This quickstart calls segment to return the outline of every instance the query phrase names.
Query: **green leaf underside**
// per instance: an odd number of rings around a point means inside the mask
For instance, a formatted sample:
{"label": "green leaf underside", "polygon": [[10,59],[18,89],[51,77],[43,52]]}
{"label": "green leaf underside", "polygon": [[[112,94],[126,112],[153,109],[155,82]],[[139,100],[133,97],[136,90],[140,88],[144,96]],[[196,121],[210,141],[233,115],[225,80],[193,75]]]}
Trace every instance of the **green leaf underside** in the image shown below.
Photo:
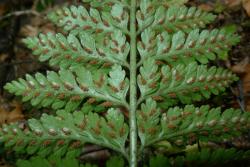
{"label": "green leaf underside", "polygon": [[58,26],[63,28],[64,31],[74,33],[72,34],[77,34],[83,31],[87,32],[88,33],[95,33],[104,34],[120,30],[127,32],[128,21],[129,17],[128,13],[125,9],[124,11],[124,7],[120,2],[119,4],[115,4],[111,6],[111,11],[105,11],[99,12],[98,9],[90,8],[89,12],[86,8],[82,7],[84,6],[78,6],[80,7],[74,6],[66,7],[62,8],[50,13],[48,16],[49,19]]}
{"label": "green leaf underside", "polygon": [[153,3],[156,3],[156,6],[158,1],[159,5],[165,5],[171,7],[169,6],[178,5],[182,5],[189,1],[190,0],[166,0],[160,1],[156,0],[152,0]]}
{"label": "green leaf underside", "polygon": [[[30,155],[36,154],[40,156],[27,161],[19,160],[19,166],[52,166],[59,162],[61,166],[71,165],[75,167],[95,167],[89,164],[80,165],[75,158],[80,155],[81,148],[87,143],[96,144],[119,152],[127,159],[136,164],[136,156],[131,156],[138,147],[140,156],[143,152],[144,148],[166,140],[173,146],[181,147],[201,141],[218,141],[239,135],[250,129],[250,114],[233,109],[229,109],[222,112],[220,108],[210,108],[206,106],[196,107],[189,105],[182,109],[178,107],[168,108],[179,103],[187,104],[209,98],[212,94],[217,95],[225,90],[237,77],[229,71],[222,68],[205,66],[212,60],[219,59],[227,59],[229,49],[239,42],[239,38],[230,28],[203,30],[204,27],[215,19],[214,15],[194,7],[177,6],[184,4],[188,0],[146,0],[132,1],[137,3],[136,13],[129,17],[130,0],[82,0],[85,5],[65,7],[49,14],[48,18],[55,24],[63,29],[64,33],[52,34],[41,34],[37,37],[25,38],[24,43],[32,50],[34,55],[38,55],[41,62],[48,61],[50,65],[60,67],[58,72],[37,73],[33,76],[27,74],[25,79],[19,79],[6,84],[5,89],[14,94],[23,97],[23,101],[30,101],[33,106],[44,107],[50,107],[57,111],[55,116],[43,114],[40,120],[30,119],[27,126],[17,123],[2,126],[0,133],[0,142],[4,142],[7,148],[21,154],[26,153]],[[167,158],[159,156],[150,159],[149,166],[175,166],[192,163],[197,156],[202,163],[214,162],[225,153],[225,159],[231,159],[236,154],[244,157],[249,154],[231,149],[227,150],[219,149],[212,152],[208,150],[202,150],[198,153],[194,152],[186,153],[185,157]],[[137,122],[129,122],[138,127],[138,133],[141,145],[131,144],[137,142],[132,139],[137,139],[136,134],[128,140],[129,127],[125,122],[124,113],[129,118],[133,117],[126,112],[135,110],[138,105],[136,116]],[[131,82],[128,75],[131,70],[135,72],[137,67],[139,73],[137,77],[138,95],[138,102],[135,92],[134,102],[128,101],[129,82],[134,83],[135,79],[132,74]],[[117,166],[122,167],[125,163],[121,157],[115,157],[106,163],[107,167]],[[135,18],[138,25],[128,28],[133,20],[129,18]],[[135,58],[136,48],[138,52],[137,58],[138,62],[127,63]],[[135,146],[128,156],[127,145]],[[134,89],[136,85],[131,84],[130,90]],[[134,133],[134,126],[129,129]],[[128,57],[131,49],[132,56]],[[102,112],[102,116],[95,113]],[[43,158],[50,156],[48,160]],[[61,161],[62,156],[66,159]],[[132,44],[130,49],[130,39]]]}
{"label": "green leaf underside", "polygon": [[[106,11],[110,11],[112,9],[111,6],[115,3],[121,5],[125,7],[129,7],[130,1],[128,0],[109,0],[101,1],[101,2],[97,0],[83,0],[81,1],[86,3],[86,2],[90,3],[91,7],[93,7],[102,10]],[[187,0],[161,0],[163,1],[155,0],[151,0],[152,4],[152,5],[157,6],[164,6],[168,7],[174,5],[182,5],[189,1]],[[143,1],[144,0],[140,1],[143,2]]]}
{"label": "green leaf underside", "polygon": [[92,73],[83,67],[79,67],[72,69],[73,73],[68,70],[60,70],[58,74],[54,72],[47,72],[47,77],[38,72],[34,77],[26,74],[26,80],[22,79],[8,83],[5,87],[8,91],[16,95],[23,96],[23,101],[27,101],[30,100],[32,105],[36,106],[39,105],[43,107],[52,106],[53,109],[59,109],[64,108],[68,111],[73,111],[79,107],[84,99],[88,99],[86,103],[91,104],[98,104],[95,102],[101,103],[100,106],[107,107],[121,105],[126,105],[125,99],[128,89],[128,79],[125,78],[125,71],[122,70],[121,66],[113,66],[111,70],[108,75],[104,73],[100,70]]}
{"label": "green leaf underside", "polygon": [[[97,0],[82,0],[82,2],[86,3],[90,3],[91,7],[106,11],[110,11],[112,9],[111,6],[115,3],[128,8],[130,3],[130,1],[128,0],[109,0],[101,1],[101,2]],[[168,7],[174,5],[181,5],[185,4],[188,0],[161,0],[163,1],[155,0],[151,0],[152,4],[152,5],[157,6],[163,6]],[[143,2],[142,0],[141,2]]]}
{"label": "green leaf underside", "polygon": [[179,101],[185,104],[189,104],[194,101],[199,101],[205,98],[209,98],[211,94],[218,95],[219,92],[225,91],[225,87],[229,86],[229,85],[238,78],[229,71],[221,68],[212,67],[208,68],[204,65],[198,65],[195,63],[191,63],[188,65],[182,65],[182,64],[172,67],[164,65],[160,68],[155,61],[151,59],[147,59],[144,64],[140,69],[140,75],[138,75],[138,83],[140,90],[141,94],[141,98],[139,99],[139,103],[150,97],[159,102],[161,107],[167,108],[167,107],[172,105]]}
{"label": "green leaf underside", "polygon": [[140,111],[137,112],[139,135],[142,144],[142,148],[163,140],[166,140],[178,146],[190,144],[197,142],[197,140],[206,141],[220,141],[226,138],[229,138],[233,136],[237,136],[242,133],[247,131],[250,126],[250,115],[248,112],[242,113],[240,110],[228,109],[222,112],[220,108],[214,108],[210,109],[209,106],[195,107],[192,105],[188,105],[182,109],[178,107],[171,108],[161,114],[160,110],[157,106],[156,102],[149,98],[144,105],[142,103]]}
{"label": "green leaf underside", "polygon": [[231,32],[227,32],[226,29],[214,29],[210,31],[208,30],[203,30],[201,31],[197,29],[193,30],[186,36],[184,32],[180,31],[174,34],[170,34],[166,32],[161,33],[157,35],[152,29],[146,29],[141,35],[142,40],[138,42],[138,50],[141,56],[141,60],[139,64],[146,60],[145,59],[153,57],[156,60],[162,60],[167,62],[171,64],[188,64],[194,61],[197,61],[203,64],[208,64],[209,60],[213,60],[217,57],[220,59],[226,59],[228,56],[228,52],[232,46],[239,42],[239,36],[235,35]]}
{"label": "green leaf underside", "polygon": [[[168,31],[166,32],[172,33],[176,32],[180,30],[185,32],[189,32],[193,29],[199,28],[203,28],[207,25],[206,24],[210,23],[214,21],[215,17],[213,14],[202,11],[202,10],[195,7],[191,7],[189,8],[184,6],[172,5],[169,7],[164,6],[157,1],[157,2],[153,2],[145,0],[142,0],[140,4],[140,10],[137,11],[137,15],[136,15],[139,28],[138,32],[142,32],[145,28],[149,28],[155,30],[159,32]],[[159,4],[159,6],[154,4],[158,4],[157,3]]]}
{"label": "green leaf underside", "polygon": [[57,112],[57,116],[53,116],[45,114],[43,114],[40,120],[32,119],[28,120],[28,128],[23,129],[17,124],[3,125],[1,132],[1,141],[4,142],[6,147],[22,153],[26,151],[29,154],[34,154],[38,152],[39,155],[46,156],[53,152],[58,152],[58,154],[62,156],[66,152],[68,148],[77,148],[81,147],[85,143],[92,143],[97,144],[101,146],[107,147],[122,153],[125,156],[125,142],[127,138],[128,132],[128,125],[124,122],[124,118],[120,111],[115,109],[109,109],[105,118],[101,117],[94,113],[90,113],[86,115],[81,112],[77,112],[71,113],[61,110]]}
{"label": "green leaf underside", "polygon": [[236,161],[249,159],[250,155],[250,151],[238,151],[234,148],[228,149],[219,148],[214,150],[210,149],[203,149],[200,151],[187,152],[185,156],[178,156],[174,158],[167,158],[166,156],[162,155],[158,155],[154,157],[151,157],[149,161],[149,167],[156,167],[160,166],[169,167],[176,166],[174,167],[188,166],[192,167],[197,166],[197,167],[202,166],[216,166],[229,163],[231,161]]}
{"label": "green leaf underside", "polygon": [[121,6],[128,8],[130,3],[130,0],[106,0],[102,1],[96,0],[82,0],[82,2],[87,3],[89,3],[91,7],[95,8],[101,11],[106,11],[110,12],[108,11],[112,10],[112,6],[115,4],[119,4]]}
{"label": "green leaf underside", "polygon": [[[89,33],[107,33],[115,31],[118,29],[126,33],[127,33],[128,19],[128,13],[124,9],[124,5],[120,4],[116,4],[111,7],[111,11],[99,13],[97,9],[91,8],[89,12],[83,6],[75,7],[77,6],[66,7],[62,8],[50,13],[48,17],[51,21],[61,27],[66,31],[75,34],[77,34],[83,30]],[[206,24],[210,23],[215,19],[214,15],[203,11],[199,9],[194,7],[188,8],[184,6],[181,7],[177,6],[173,6],[166,8],[161,5],[158,7],[156,2],[145,1],[141,1],[140,9],[137,13],[137,19],[139,26],[139,31],[142,31],[144,28],[149,27],[158,31],[166,30],[172,33],[181,30],[189,33],[192,29],[199,28],[204,28]],[[157,8],[153,7],[157,5]]]}
{"label": "green leaf underside", "polygon": [[32,49],[34,55],[38,55],[40,61],[49,61],[50,65],[53,66],[57,65],[61,68],[66,68],[74,66],[80,66],[85,65],[85,67],[90,68],[94,66],[101,67],[108,67],[114,64],[119,64],[124,66],[128,66],[126,59],[128,55],[130,49],[129,45],[126,41],[126,37],[122,33],[122,32],[117,30],[104,37],[102,36],[95,36],[86,32],[82,32],[78,35],[74,35],[71,33],[67,36],[60,34],[60,33],[55,35],[51,33],[45,35],[40,33],[39,37],[30,37],[25,39],[24,42],[28,48]]}

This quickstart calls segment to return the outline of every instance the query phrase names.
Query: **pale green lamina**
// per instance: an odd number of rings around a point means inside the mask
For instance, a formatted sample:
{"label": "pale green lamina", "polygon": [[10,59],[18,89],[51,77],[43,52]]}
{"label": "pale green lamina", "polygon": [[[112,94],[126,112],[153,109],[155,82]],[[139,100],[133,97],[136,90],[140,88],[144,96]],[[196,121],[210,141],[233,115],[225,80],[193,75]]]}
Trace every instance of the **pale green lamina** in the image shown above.
{"label": "pale green lamina", "polygon": [[170,33],[174,33],[179,31],[179,30],[183,31],[187,33],[196,28],[204,28],[207,24],[212,22],[215,18],[213,14],[205,12],[200,9],[194,7],[188,8],[184,6],[181,7],[179,6],[172,5],[168,7],[165,7],[161,5],[155,9],[152,5],[154,4],[149,1],[146,0],[141,3],[140,10],[137,11],[137,15],[136,15],[139,27],[138,33],[143,31],[145,28],[149,28],[157,31],[158,32],[162,32],[166,31]]}
{"label": "pale green lamina", "polygon": [[[83,67],[79,67],[72,69],[73,72],[66,70],[60,70],[58,74],[52,71],[48,72],[46,77],[38,72],[34,77],[27,75],[26,76],[27,81],[19,78],[19,82],[14,81],[6,85],[4,88],[15,94],[23,96],[23,101],[27,101],[30,100],[32,105],[36,106],[36,105],[44,107],[50,106],[55,109],[65,108],[66,111],[73,111],[78,108],[84,99],[89,99],[85,102],[91,104],[95,102],[96,100],[100,100],[99,104],[104,107],[116,106],[123,105],[127,106],[127,102],[125,100],[128,89],[128,79],[125,78],[125,73],[120,66],[113,66],[113,67],[108,75],[99,70],[100,73],[92,73]],[[107,77],[108,81],[105,82]],[[124,75],[117,75],[122,74]]]}
{"label": "pale green lamina", "polygon": [[91,34],[94,33],[103,35],[117,30],[121,30],[125,33],[127,34],[128,32],[127,28],[129,16],[127,12],[123,7],[123,5],[119,4],[114,4],[111,9],[111,11],[102,11],[100,12],[96,9],[92,8],[88,11],[87,9],[82,6],[76,7],[77,6],[72,6],[68,8],[66,7],[59,9],[54,12],[50,13],[48,16],[49,19],[60,27],[63,27],[64,31],[70,32],[74,34],[77,34],[83,31],[87,32]]}
{"label": "pale green lamina", "polygon": [[63,156],[66,150],[61,150],[61,147],[57,146],[63,146],[70,150],[70,148],[79,148],[85,143],[93,143],[110,148],[117,151],[126,156],[125,148],[125,144],[128,134],[128,127],[124,120],[123,115],[116,110],[111,108],[107,111],[106,119],[101,117],[94,113],[90,113],[86,115],[84,113],[78,112],[70,113],[63,110],[57,112],[57,117],[51,115],[43,114],[40,120],[30,119],[28,123],[28,129],[24,129],[20,128],[19,124],[13,124],[8,126],[4,124],[1,134],[2,138],[1,141],[6,142],[6,147],[13,147],[14,150],[18,152],[22,152],[26,150],[28,154],[33,154],[37,153],[42,156],[47,156],[56,151],[58,155]]}
{"label": "pale green lamina", "polygon": [[[209,151],[202,151],[192,155],[187,148],[199,141],[206,143],[210,141],[220,141],[240,135],[249,130],[249,113],[233,109],[222,111],[218,108],[211,108],[207,106],[195,107],[192,103],[206,99],[223,92],[228,88],[230,84],[237,80],[237,76],[225,69],[206,65],[211,61],[227,58],[231,47],[239,43],[239,36],[235,35],[230,27],[208,30],[204,29],[206,25],[212,22],[216,17],[195,7],[177,6],[185,4],[186,0],[130,0],[91,0],[82,1],[88,5],[63,7],[49,14],[48,18],[55,24],[63,29],[64,33],[54,34],[50,33],[24,39],[24,43],[32,50],[34,55],[38,55],[41,62],[48,61],[50,65],[58,67],[58,72],[49,71],[45,74],[37,73],[33,76],[27,74],[25,79],[19,79],[6,84],[5,89],[18,96],[22,96],[24,102],[30,101],[33,106],[42,107],[50,107],[54,110],[58,110],[55,115],[42,114],[41,119],[29,119],[27,126],[17,123],[3,126],[1,130],[1,141],[5,143],[6,148],[13,150],[20,154],[38,155],[43,158],[32,158],[28,161],[18,161],[18,166],[32,166],[34,162],[50,166],[52,160],[59,160],[65,156],[65,164],[71,163],[77,166],[90,167],[91,165],[81,165],[76,160],[86,143],[96,144],[117,152],[125,158],[117,157],[106,162],[106,166],[110,167],[115,164],[120,167],[127,165],[134,167],[141,163],[145,154],[152,144],[156,149],[159,143],[168,143],[170,153],[180,150],[188,152],[183,157],[169,158],[158,157],[144,162],[150,166],[155,164],[176,165],[190,160],[201,155],[204,159],[225,153],[225,160],[236,154],[235,151],[223,149],[215,150],[215,154]],[[249,155],[246,151],[241,153],[243,159]],[[177,104],[186,105],[178,108]]]}
{"label": "pale green lamina", "polygon": [[247,113],[241,113],[240,110],[236,110],[230,109],[226,110],[221,113],[221,108],[214,108],[210,109],[209,106],[202,106],[199,108],[189,105],[182,109],[178,107],[168,109],[164,114],[160,114],[160,109],[157,105],[156,102],[150,99],[146,101],[146,103],[141,105],[141,109],[137,113],[139,132],[139,136],[142,144],[140,152],[144,147],[149,146],[153,143],[161,141],[166,140],[170,142],[175,145],[180,146],[191,144],[198,139],[201,141],[218,141],[228,139],[233,136],[239,134],[237,127],[241,127],[247,132],[249,128],[250,114],[246,112]]}
{"label": "pale green lamina", "polygon": [[140,73],[137,80],[141,94],[141,96],[138,101],[138,105],[146,99],[150,97],[159,102],[162,108],[166,108],[174,104],[179,101],[185,104],[189,104],[195,101],[199,101],[205,98],[209,98],[211,94],[217,95],[221,92],[225,91],[225,87],[237,79],[236,75],[232,74],[230,71],[220,68],[212,67],[208,68],[203,65],[199,65],[193,62],[186,66],[181,64],[173,67],[175,68],[165,65],[161,65],[161,69],[152,58],[146,60],[143,65],[140,69]]}
{"label": "pale green lamina", "polygon": [[207,64],[211,60],[215,60],[217,56],[220,59],[227,59],[230,48],[239,42],[239,37],[231,32],[229,32],[226,28],[218,30],[219,29],[208,30],[204,30],[200,31],[199,29],[192,30],[188,35],[181,31],[173,34],[174,35],[164,32],[157,34],[154,30],[147,28],[141,35],[142,41],[138,41],[138,50],[141,56],[140,65],[146,58],[152,57],[156,60],[162,60],[174,65],[182,63],[188,64],[194,61],[197,61],[203,64]]}
{"label": "pale green lamina", "polygon": [[24,42],[28,47],[33,50],[33,54],[39,56],[39,60],[43,62],[48,60],[51,66],[57,65],[61,68],[67,68],[77,66],[81,66],[88,63],[87,68],[92,68],[90,67],[96,66],[96,68],[103,67],[109,67],[113,64],[119,64],[127,67],[129,66],[126,61],[130,48],[125,36],[121,31],[116,30],[113,34],[110,39],[104,38],[102,39],[98,38],[94,38],[93,35],[83,32],[78,35],[69,34],[67,37],[59,33],[59,34],[54,35],[51,33],[45,34],[40,34],[38,38],[36,37],[30,37],[25,39]]}

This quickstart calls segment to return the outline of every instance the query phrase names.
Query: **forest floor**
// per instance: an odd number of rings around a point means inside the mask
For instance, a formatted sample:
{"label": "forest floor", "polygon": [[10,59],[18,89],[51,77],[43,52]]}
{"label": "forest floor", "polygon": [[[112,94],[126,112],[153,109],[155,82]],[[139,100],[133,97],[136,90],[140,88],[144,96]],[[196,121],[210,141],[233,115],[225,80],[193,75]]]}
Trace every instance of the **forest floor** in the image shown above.
{"label": "forest floor", "polygon": [[[42,111],[32,107],[28,104],[22,104],[20,100],[9,94],[3,90],[3,86],[8,82],[17,78],[22,77],[27,73],[32,74],[36,72],[42,72],[52,69],[47,64],[38,62],[37,57],[31,54],[31,51],[25,47],[21,40],[28,36],[35,36],[41,32],[54,32],[57,30],[55,26],[48,22],[45,18],[46,13],[55,7],[56,7],[65,3],[73,4],[80,3],[76,0],[0,0],[0,124],[26,119],[33,117],[37,117],[44,112],[50,112],[45,109]],[[190,0],[188,5],[194,6],[198,6],[204,10],[212,12],[218,15],[216,22],[211,27],[217,27],[234,25],[236,28],[238,33],[241,37],[241,42],[231,50],[229,60],[225,61],[215,61],[217,65],[229,68],[240,77],[239,81],[232,86],[225,94],[207,101],[208,104],[215,104],[218,106],[239,108],[250,112],[250,0]],[[232,143],[238,147],[246,148],[246,147],[250,148],[249,141],[244,137],[235,139]],[[0,167],[8,166],[4,159],[0,158]]]}

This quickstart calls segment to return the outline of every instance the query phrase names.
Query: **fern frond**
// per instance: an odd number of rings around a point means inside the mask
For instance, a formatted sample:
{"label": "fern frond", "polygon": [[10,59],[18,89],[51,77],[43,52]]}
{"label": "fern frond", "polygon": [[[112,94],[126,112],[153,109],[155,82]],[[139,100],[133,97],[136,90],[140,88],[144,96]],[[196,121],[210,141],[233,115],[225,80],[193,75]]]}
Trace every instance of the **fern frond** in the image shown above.
{"label": "fern frond", "polygon": [[146,146],[148,142],[154,140],[156,137],[156,133],[157,135],[160,133],[161,129],[160,124],[159,126],[161,111],[160,113],[160,109],[157,107],[157,103],[153,100],[151,99],[147,99],[146,103],[141,105],[141,107],[139,111],[137,111],[138,129],[138,135],[140,139],[142,147]]}
{"label": "fern frond", "polygon": [[195,63],[191,63],[188,65],[179,65],[171,67],[164,65],[160,69],[154,60],[148,58],[140,69],[140,73],[138,76],[138,85],[140,89],[141,96],[138,103],[140,103],[149,97],[151,97],[160,103],[159,106],[166,108],[174,104],[178,101],[180,101],[184,104],[188,104],[194,101],[200,101],[203,97],[208,99],[212,93],[216,95],[220,92],[225,91],[225,88],[230,85],[233,81],[237,80],[236,74],[235,76],[229,71],[222,68],[218,68],[214,67],[208,68],[204,65],[198,65]]}
{"label": "fern frond", "polygon": [[86,102],[91,104],[98,100],[104,102],[99,105],[106,107],[115,106],[119,105],[127,107],[126,96],[128,89],[128,80],[125,76],[125,72],[121,66],[113,66],[111,71],[109,73],[109,77],[101,70],[92,72],[92,73],[83,67],[78,67],[71,70],[75,72],[74,73],[67,70],[60,70],[58,74],[54,72],[47,72],[47,77],[46,77],[40,73],[38,73],[33,77],[27,74],[26,76],[26,80],[20,79],[17,81],[13,81],[5,86],[5,89],[12,93],[16,95],[23,96],[23,101],[27,101],[30,100],[33,106],[39,105],[44,107],[48,106],[52,106],[53,109],[58,109],[65,108],[66,111],[74,111],[82,103],[85,98],[90,99]]}
{"label": "fern frond", "polygon": [[26,151],[30,154],[35,154],[33,153],[39,152],[38,154],[45,156],[57,150],[52,150],[55,148],[59,149],[59,151],[63,151],[60,147],[77,147],[81,146],[85,143],[91,143],[110,148],[121,153],[126,157],[125,144],[128,133],[128,125],[124,123],[124,118],[120,111],[115,109],[109,109],[105,118],[101,117],[96,114],[92,113],[85,115],[81,112],[68,113],[68,112],[62,110],[57,112],[57,117],[45,114],[43,114],[40,120],[32,119],[28,120],[28,127],[24,129],[20,128],[18,124],[14,124],[8,125],[3,126],[1,133],[1,141],[6,143],[6,147],[14,149],[16,151]]}
{"label": "fern frond", "polygon": [[138,34],[148,28],[158,32],[162,32],[166,31],[170,33],[174,33],[178,31],[182,31],[187,33],[194,29],[200,28],[204,28],[205,26],[213,21],[214,21],[215,17],[213,14],[203,11],[202,10],[195,7],[178,6],[174,5],[167,8],[161,5],[159,6],[151,2],[146,0],[142,1],[141,0],[140,9],[137,13],[137,19],[139,27]]}
{"label": "fern frond", "polygon": [[200,151],[193,151],[187,152],[184,156],[182,155],[172,158],[165,157],[164,155],[158,155],[154,157],[151,157],[149,161],[149,167],[164,166],[164,167],[185,166],[189,167],[212,166],[216,166],[226,164],[230,165],[228,164],[231,162],[242,160],[248,160],[250,156],[250,152],[248,151],[239,151],[233,148],[229,149],[220,148],[215,150],[211,149],[203,149]]}
{"label": "fern frond", "polygon": [[82,0],[82,2],[87,3],[89,3],[91,7],[96,8],[103,11],[109,11],[111,10],[113,5],[116,4],[118,4],[127,8],[129,7],[129,2],[131,1],[127,0],[100,0],[102,1],[98,0]]}
{"label": "fern frond", "polygon": [[[118,4],[111,5],[111,11],[105,12],[100,13],[97,9],[91,8],[90,8],[89,12],[87,9],[82,6],[76,7],[78,6],[65,7],[61,9],[57,9],[56,11],[52,12],[48,15],[49,20],[55,24],[60,27],[62,27],[65,32],[69,32],[75,34],[77,34],[83,31],[89,33],[105,34],[120,30],[124,33],[127,34],[128,32],[127,28],[129,15],[127,11],[125,10],[123,5],[120,3]],[[98,6],[102,3],[98,2]],[[108,1],[104,1],[104,3],[106,2]]]}
{"label": "fern frond", "polygon": [[[33,76],[27,74],[25,79],[19,79],[5,85],[5,89],[11,93],[22,97],[23,101],[30,101],[33,106],[42,107],[51,107],[57,111],[55,116],[43,114],[40,120],[30,119],[28,123],[3,125],[0,129],[0,141],[11,151],[22,154],[37,155],[44,158],[31,159],[31,162],[19,161],[26,166],[34,166],[38,165],[50,167],[53,160],[58,160],[69,155],[71,159],[60,162],[59,166],[72,165],[76,167],[84,167],[73,160],[80,155],[81,147],[88,143],[111,149],[123,155],[129,162],[129,166],[134,167],[141,165],[139,156],[144,157],[144,148],[161,143],[167,143],[172,146],[169,151],[173,157],[169,159],[163,159],[163,165],[160,158],[150,161],[150,166],[176,166],[192,162],[195,157],[201,158],[202,163],[207,161],[208,157],[213,161],[222,156],[230,159],[233,154],[246,155],[235,151],[220,150],[214,153],[207,151],[196,154],[181,152],[186,157],[176,157],[176,151],[172,148],[185,148],[194,143],[224,140],[247,132],[250,128],[250,113],[229,109],[222,112],[220,108],[211,108],[207,106],[195,107],[189,104],[185,108],[173,107],[177,104],[187,104],[209,98],[212,94],[217,95],[225,90],[230,84],[239,78],[228,70],[221,68],[206,66],[210,60],[221,59],[226,59],[230,48],[240,41],[231,26],[220,29],[204,30],[205,25],[212,22],[216,18],[213,14],[203,11],[198,8],[182,6],[187,0],[82,0],[84,6],[71,6],[62,8],[50,13],[47,18],[62,29],[64,33],[52,34],[42,34],[34,38],[26,38],[24,42],[42,62],[47,60],[50,65],[58,67],[56,72],[49,71],[45,74],[37,73]],[[107,167],[117,166],[121,167],[127,164],[122,158],[117,157],[106,163]]]}
{"label": "fern frond", "polygon": [[90,68],[94,66],[94,65],[98,67],[102,66],[106,66],[114,64],[119,64],[128,67],[127,58],[130,49],[129,45],[126,41],[126,37],[122,33],[121,31],[114,31],[109,38],[105,39],[95,39],[95,35],[82,32],[77,35],[70,34],[67,36],[60,34],[53,35],[51,32],[46,35],[42,34],[38,37],[30,37],[25,39],[24,42],[28,48],[32,49],[34,55],[38,55],[41,62],[49,60],[51,66],[57,65],[61,68],[68,68],[71,66],[76,66],[85,65]]}
{"label": "fern frond", "polygon": [[139,65],[147,58],[152,57],[157,60],[162,60],[167,62],[171,64],[181,64],[179,63],[189,64],[190,62],[197,61],[203,64],[208,64],[209,60],[213,60],[217,57],[220,59],[226,59],[229,51],[232,46],[236,45],[239,41],[239,37],[231,32],[227,32],[225,28],[223,29],[203,30],[201,31],[197,29],[192,31],[186,36],[184,32],[180,31],[174,34],[170,34],[166,32],[156,35],[155,31],[151,29],[146,29],[141,35],[141,41],[138,42],[138,50],[142,59],[141,60],[138,65]]}
{"label": "fern frond", "polygon": [[145,104],[141,104],[141,110],[137,112],[139,135],[142,144],[142,148],[163,140],[166,140],[170,142],[179,146],[183,145],[190,144],[199,140],[204,141],[215,141],[220,140],[241,134],[249,129],[250,114],[247,112],[243,113],[239,110],[229,109],[222,112],[220,108],[213,108],[211,109],[207,106],[203,106],[199,108],[189,105],[182,109],[178,107],[171,108],[160,117],[160,110],[156,106],[156,102],[151,99],[148,99]]}
{"label": "fern frond", "polygon": [[185,32],[188,32],[196,28],[203,28],[207,25],[206,24],[210,23],[215,20],[215,15],[206,12],[194,7],[189,8],[184,6],[181,7],[177,6],[172,6],[167,9],[167,10],[162,7],[158,8],[155,14],[155,18],[154,23],[153,23],[151,28],[160,31],[165,30],[171,33],[171,32],[175,32],[181,30]]}
{"label": "fern frond", "polygon": [[184,4],[188,2],[190,0],[163,0],[161,1],[157,0],[153,0],[153,3],[160,6],[162,5],[167,7],[176,5],[177,6],[183,5]]}

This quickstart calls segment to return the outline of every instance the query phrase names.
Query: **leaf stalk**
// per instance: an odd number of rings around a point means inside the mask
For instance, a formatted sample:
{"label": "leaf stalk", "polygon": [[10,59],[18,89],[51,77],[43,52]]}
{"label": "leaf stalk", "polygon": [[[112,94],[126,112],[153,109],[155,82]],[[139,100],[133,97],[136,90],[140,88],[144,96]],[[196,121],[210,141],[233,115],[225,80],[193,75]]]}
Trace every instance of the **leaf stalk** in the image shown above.
{"label": "leaf stalk", "polygon": [[131,0],[130,15],[130,40],[131,44],[130,57],[130,107],[129,114],[130,134],[130,155],[129,159],[130,167],[137,167],[137,127],[136,119],[137,99],[137,89],[136,76],[137,64],[136,55],[137,57],[136,40],[137,35],[136,28],[136,0]]}

